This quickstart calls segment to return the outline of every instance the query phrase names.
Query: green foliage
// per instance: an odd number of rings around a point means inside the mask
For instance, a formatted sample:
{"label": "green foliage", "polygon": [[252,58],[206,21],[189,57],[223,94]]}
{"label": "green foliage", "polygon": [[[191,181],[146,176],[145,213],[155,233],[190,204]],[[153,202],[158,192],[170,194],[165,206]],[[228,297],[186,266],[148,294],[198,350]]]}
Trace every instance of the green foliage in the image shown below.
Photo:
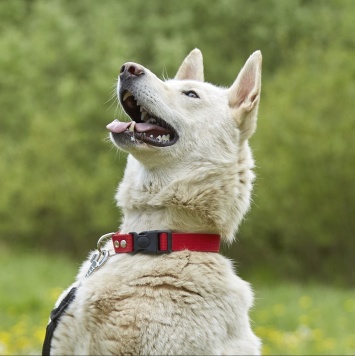
{"label": "green foliage", "polygon": [[[355,191],[352,187],[355,163],[351,148],[354,127],[353,114],[353,102],[355,95],[355,63],[344,49],[330,50],[308,49],[308,54],[301,57],[305,50],[300,46],[297,62],[292,67],[292,71],[286,67],[278,72],[270,83],[266,83],[264,87],[266,93],[261,110],[258,132],[252,143],[260,167],[257,171],[259,178],[256,183],[254,205],[246,223],[243,226],[241,234],[253,241],[245,245],[246,251],[240,253],[240,260],[252,264],[254,254],[263,256],[265,261],[275,273],[284,277],[313,278],[313,276],[334,282],[342,280],[355,281],[351,266],[355,247],[355,241],[352,237],[355,227],[352,217],[354,213]],[[285,88],[285,78],[287,78],[287,92]]]}
{"label": "green foliage", "polygon": [[148,1],[134,0],[126,1],[14,0],[0,2],[0,235],[7,243],[38,248],[66,251],[83,256],[101,234],[115,230],[119,223],[119,213],[114,205],[113,194],[123,171],[125,155],[116,153],[106,141],[105,125],[117,115],[123,117],[113,93],[120,65],[126,61],[135,61],[143,64],[159,75],[172,77],[185,55],[194,47],[199,47],[204,54],[207,80],[222,85],[229,85],[250,53],[261,48],[264,57],[263,72],[263,90],[258,131],[252,141],[258,169],[253,207],[238,236],[239,241],[228,253],[246,266],[262,267],[268,264],[270,274],[296,278],[320,278],[332,281],[354,282],[354,260],[351,254],[355,247],[352,234],[355,230],[355,191],[352,186],[354,161],[352,133],[355,127],[352,115],[355,90],[355,65],[352,59],[355,46],[354,25],[355,2],[348,0],[321,1],[233,0]]}

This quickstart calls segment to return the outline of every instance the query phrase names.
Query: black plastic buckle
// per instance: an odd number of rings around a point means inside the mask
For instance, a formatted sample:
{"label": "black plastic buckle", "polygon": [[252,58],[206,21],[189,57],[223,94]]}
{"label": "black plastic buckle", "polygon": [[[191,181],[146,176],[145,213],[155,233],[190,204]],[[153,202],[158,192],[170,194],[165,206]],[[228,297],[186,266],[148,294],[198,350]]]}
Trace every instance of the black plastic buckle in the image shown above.
{"label": "black plastic buckle", "polygon": [[[133,232],[129,233],[134,236],[134,252],[140,252],[153,254],[157,254],[168,253],[172,252],[172,234],[170,230],[152,230],[148,231],[144,231],[139,233]],[[159,238],[162,233],[167,233],[167,239],[168,243],[167,250],[159,250]]]}

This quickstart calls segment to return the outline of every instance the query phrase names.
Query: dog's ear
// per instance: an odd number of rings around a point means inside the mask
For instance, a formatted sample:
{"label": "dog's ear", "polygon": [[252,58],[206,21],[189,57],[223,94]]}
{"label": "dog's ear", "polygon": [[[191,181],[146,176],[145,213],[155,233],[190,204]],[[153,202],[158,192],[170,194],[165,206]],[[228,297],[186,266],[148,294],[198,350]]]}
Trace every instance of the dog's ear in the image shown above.
{"label": "dog's ear", "polygon": [[185,58],[180,67],[174,79],[183,80],[194,80],[204,82],[204,78],[203,57],[201,51],[196,48],[191,51],[189,55]]}
{"label": "dog's ear", "polygon": [[255,51],[248,59],[237,78],[228,91],[228,96],[229,104],[232,109],[234,117],[241,132],[241,139],[246,140],[252,135],[256,128],[257,111],[260,97],[261,85],[261,74],[262,56],[260,51]]}

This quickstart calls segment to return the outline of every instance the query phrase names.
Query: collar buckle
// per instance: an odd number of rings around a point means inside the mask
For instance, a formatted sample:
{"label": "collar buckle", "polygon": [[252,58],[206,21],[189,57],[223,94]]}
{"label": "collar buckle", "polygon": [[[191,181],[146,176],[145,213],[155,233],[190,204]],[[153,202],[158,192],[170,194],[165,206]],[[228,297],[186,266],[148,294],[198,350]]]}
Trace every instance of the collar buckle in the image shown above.
{"label": "collar buckle", "polygon": [[[168,253],[172,252],[172,232],[169,230],[151,230],[149,231],[145,231],[138,233],[134,232],[130,232],[134,239],[133,250],[135,252],[139,252],[151,254],[159,254]],[[167,249],[162,249],[162,237],[166,238],[167,244]]]}

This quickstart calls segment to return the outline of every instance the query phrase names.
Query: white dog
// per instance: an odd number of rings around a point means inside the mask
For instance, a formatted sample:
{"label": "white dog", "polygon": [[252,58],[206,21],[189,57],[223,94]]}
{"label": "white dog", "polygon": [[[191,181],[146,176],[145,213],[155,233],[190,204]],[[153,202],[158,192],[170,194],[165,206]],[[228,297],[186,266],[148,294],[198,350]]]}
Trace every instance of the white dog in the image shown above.
{"label": "white dog", "polygon": [[[228,90],[204,82],[202,54],[196,48],[186,57],[173,80],[162,81],[141,65],[130,62],[123,65],[119,76],[118,95],[124,109],[131,119],[130,123],[115,121],[108,126],[112,142],[129,154],[124,178],[119,187],[116,197],[124,215],[120,229],[98,254],[94,255],[83,264],[76,281],[59,299],[56,306],[61,308],[67,303],[61,302],[70,289],[77,287],[69,305],[62,313],[50,343],[50,355],[213,355],[260,354],[261,343],[251,330],[248,313],[253,303],[253,294],[248,283],[236,276],[231,262],[217,252],[220,238],[223,242],[232,243],[238,226],[249,207],[253,177],[253,161],[247,139],[255,132],[261,85],[261,54],[258,50],[250,56],[232,86]],[[151,231],[158,229],[164,232]]]}

